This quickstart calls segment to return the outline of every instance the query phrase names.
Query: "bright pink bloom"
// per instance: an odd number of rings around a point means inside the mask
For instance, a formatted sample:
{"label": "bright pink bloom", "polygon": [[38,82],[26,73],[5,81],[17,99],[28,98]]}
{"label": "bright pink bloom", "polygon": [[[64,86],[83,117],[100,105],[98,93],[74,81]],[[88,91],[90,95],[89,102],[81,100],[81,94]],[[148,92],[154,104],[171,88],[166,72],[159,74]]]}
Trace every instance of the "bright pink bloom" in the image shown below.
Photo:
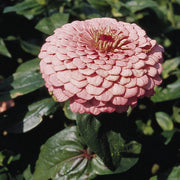
{"label": "bright pink bloom", "polygon": [[53,35],[47,38],[45,43],[42,47],[39,57],[41,59],[40,67],[45,84],[49,91],[52,91],[58,101],[63,102],[70,99],[70,107],[73,112],[98,114],[102,112],[123,112],[128,110],[128,106],[135,107],[137,103],[137,99],[145,96],[150,98],[154,93],[154,86],[161,84],[161,80],[160,75],[162,71],[162,65],[160,64],[163,60],[162,53],[164,51],[163,47],[157,44],[156,41],[151,39],[147,36],[145,31],[135,24],[133,24],[122,22],[118,22],[114,19],[110,18],[97,18],[83,21],[77,21],[64,25],[60,28],[56,29]]}

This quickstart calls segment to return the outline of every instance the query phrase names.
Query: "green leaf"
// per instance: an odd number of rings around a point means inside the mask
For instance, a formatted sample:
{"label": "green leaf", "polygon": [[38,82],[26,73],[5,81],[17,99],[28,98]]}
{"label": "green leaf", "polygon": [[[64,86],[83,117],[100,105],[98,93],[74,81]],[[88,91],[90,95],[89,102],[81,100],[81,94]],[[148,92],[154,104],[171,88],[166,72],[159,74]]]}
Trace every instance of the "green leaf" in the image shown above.
{"label": "green leaf", "polygon": [[87,0],[89,4],[90,4],[96,9],[103,13],[105,13],[109,11],[110,9],[110,5],[104,0],[97,0],[99,1],[95,0]]}
{"label": "green leaf", "polygon": [[176,99],[180,97],[180,79],[178,79],[178,80],[170,84],[168,84],[166,88],[157,87],[155,90],[156,94],[155,92],[154,96],[151,97],[151,100],[154,102],[161,102],[165,101],[172,100]]}
{"label": "green leaf", "polygon": [[[140,148],[141,150],[141,146],[140,144],[136,142],[131,142],[131,147],[127,144],[125,144],[125,140],[121,137],[121,134],[113,131],[109,129],[109,130],[98,120],[93,116],[89,114],[82,114],[78,116],[77,120],[77,124],[81,134],[84,140],[93,152],[94,152],[101,158],[108,168],[110,168],[114,173],[118,173],[123,172],[127,170],[133,166],[137,161],[138,159],[137,154],[141,153],[139,152],[141,151],[136,152],[134,148],[135,146]],[[127,154],[124,158],[123,154]]]}
{"label": "green leaf", "polygon": [[31,92],[43,86],[44,86],[44,81],[41,77],[41,74],[39,68],[39,61],[41,61],[37,58],[26,62],[22,64],[18,67],[16,72],[11,76],[3,81],[0,85],[0,102],[6,100],[15,98]]}
{"label": "green leaf", "polygon": [[11,55],[6,47],[6,46],[2,38],[0,38],[0,54],[5,56],[11,58]]}
{"label": "green leaf", "polygon": [[114,17],[122,17],[127,16],[130,12],[128,8],[125,4],[125,3],[122,2],[118,0],[104,0],[111,6],[112,10],[111,10]]}
{"label": "green leaf", "polygon": [[176,131],[177,133],[177,130],[175,129],[174,129],[170,131],[164,131],[160,134],[166,138],[166,141],[164,143],[165,145],[169,144],[169,143],[174,135]]}
{"label": "green leaf", "polygon": [[158,176],[157,175],[152,177],[148,180],[158,180]]}
{"label": "green leaf", "polygon": [[168,78],[171,73],[178,69],[178,67],[180,64],[180,57],[178,57],[168,60],[166,60],[163,64],[163,70],[162,75],[164,79]]}
{"label": "green leaf", "polygon": [[134,1],[128,1],[126,4],[127,7],[130,8],[133,13],[138,12],[136,11],[140,11],[146,8],[153,8],[158,7],[156,2],[155,2],[151,0],[145,0],[147,1],[141,0],[138,0]]}
{"label": "green leaf", "polygon": [[174,107],[173,105],[173,120],[178,123],[180,123],[180,107],[179,107],[175,105]]}
{"label": "green leaf", "polygon": [[78,113],[76,113],[72,112],[69,105],[69,101],[66,101],[63,108],[64,113],[67,118],[71,120],[77,120]]}
{"label": "green leaf", "polygon": [[139,131],[140,131],[145,135],[151,135],[155,132],[154,131],[151,125],[151,120],[148,120],[147,123],[145,123],[141,120],[137,120],[136,123],[137,126]]}
{"label": "green leaf", "polygon": [[173,167],[173,168],[167,179],[168,180],[179,180],[180,178],[180,166],[177,166]]}
{"label": "green leaf", "polygon": [[53,32],[56,28],[60,28],[62,25],[67,23],[69,18],[69,14],[61,13],[54,13],[52,16],[43,18],[44,19],[41,19],[35,27],[35,28],[44,33],[48,34],[52,34]]}
{"label": "green leaf", "polygon": [[170,174],[168,170],[168,172],[164,172],[150,178],[149,180],[165,180],[163,179],[168,180],[179,180],[180,178],[180,166],[174,166],[170,172]]}
{"label": "green leaf", "polygon": [[38,46],[36,45],[23,40],[20,40],[20,42],[21,46],[24,51],[33,55],[38,55],[38,54],[40,51],[40,46]]}
{"label": "green leaf", "polygon": [[16,12],[17,14],[24,15],[26,18],[31,19],[32,19],[34,15],[36,15],[40,14],[44,11],[44,7],[37,2],[38,1],[32,0],[25,0],[13,6],[9,6],[5,8],[4,9],[3,13]]}
{"label": "green leaf", "polygon": [[169,115],[164,112],[158,112],[154,115],[156,116],[156,120],[160,127],[165,131],[171,131],[174,127],[173,122],[169,116]]}
{"label": "green leaf", "polygon": [[91,152],[85,143],[79,135],[77,129],[74,125],[73,127],[69,127],[61,131],[47,140],[47,141],[41,148],[40,154],[38,159],[36,163],[35,172],[33,176],[33,180],[41,180],[50,178],[54,180],[76,179],[81,180],[88,179],[92,179],[98,174],[104,174],[113,173],[105,167],[102,161],[98,156]]}
{"label": "green leaf", "polygon": [[31,173],[31,169],[29,164],[28,167],[24,170],[23,175],[24,179],[27,180],[33,180],[33,174]]}
{"label": "green leaf", "polygon": [[55,112],[60,105],[59,103],[54,101],[53,98],[47,98],[42,100],[41,100],[34,103],[28,106],[28,111],[23,119],[23,120],[13,124],[11,127],[6,129],[7,132],[14,133],[24,133],[28,131],[29,131],[37,126],[42,122],[43,118],[43,116],[47,116]]}

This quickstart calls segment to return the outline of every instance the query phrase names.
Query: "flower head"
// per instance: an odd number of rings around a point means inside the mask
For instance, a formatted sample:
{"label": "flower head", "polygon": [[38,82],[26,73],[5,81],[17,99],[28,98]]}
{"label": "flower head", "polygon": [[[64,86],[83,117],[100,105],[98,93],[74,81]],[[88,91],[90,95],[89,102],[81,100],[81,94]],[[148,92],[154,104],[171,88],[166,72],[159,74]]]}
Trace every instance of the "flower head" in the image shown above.
{"label": "flower head", "polygon": [[53,35],[48,37],[45,44],[42,47],[39,56],[41,60],[40,65],[40,69],[45,82],[46,87],[51,91],[58,101],[63,102],[70,99],[70,107],[73,112],[98,114],[102,112],[126,112],[129,106],[135,107],[137,103],[137,99],[145,96],[150,98],[154,93],[154,86],[161,83],[160,75],[162,71],[162,66],[161,64],[163,60],[162,53],[164,51],[163,47],[157,44],[156,41],[151,39],[147,36],[145,31],[135,24],[127,23],[110,18],[95,18],[90,20],[80,21],[75,21],[55,30]]}

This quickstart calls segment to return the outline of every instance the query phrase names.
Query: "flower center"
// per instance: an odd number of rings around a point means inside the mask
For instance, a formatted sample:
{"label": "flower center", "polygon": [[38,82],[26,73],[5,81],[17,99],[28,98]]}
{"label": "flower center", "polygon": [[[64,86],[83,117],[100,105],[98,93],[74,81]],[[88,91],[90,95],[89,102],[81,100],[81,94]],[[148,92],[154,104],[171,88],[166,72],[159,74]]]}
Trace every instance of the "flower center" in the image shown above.
{"label": "flower center", "polygon": [[102,52],[119,52],[120,50],[125,48],[125,46],[124,46],[127,42],[128,41],[127,39],[122,33],[118,34],[115,33],[111,30],[107,31],[103,30],[98,30],[100,31],[91,31],[92,39],[91,45]]}
{"label": "flower center", "polygon": [[99,36],[99,40],[110,42],[114,42],[114,40],[111,35],[103,35],[105,34]]}

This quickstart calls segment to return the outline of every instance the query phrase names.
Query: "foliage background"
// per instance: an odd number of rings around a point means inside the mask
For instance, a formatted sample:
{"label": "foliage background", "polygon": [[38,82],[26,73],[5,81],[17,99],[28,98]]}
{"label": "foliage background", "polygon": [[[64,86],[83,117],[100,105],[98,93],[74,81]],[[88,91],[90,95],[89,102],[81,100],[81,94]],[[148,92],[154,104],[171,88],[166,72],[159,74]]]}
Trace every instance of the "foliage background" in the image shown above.
{"label": "foliage background", "polygon": [[[60,143],[63,136],[66,140],[66,130],[75,137],[77,136],[77,131],[75,126],[78,126],[80,133],[87,140],[82,142],[79,138],[75,139],[75,142],[81,142],[77,147],[70,147],[75,149],[81,145],[85,150],[87,146],[94,147],[98,155],[109,168],[110,166],[109,162],[102,152],[107,153],[103,143],[99,142],[100,146],[92,142],[94,137],[88,138],[87,134],[92,135],[91,131],[84,132],[83,130],[89,121],[89,117],[86,115],[80,116],[71,112],[67,103],[57,103],[49,94],[44,86],[44,82],[39,71],[39,61],[37,57],[41,46],[48,35],[52,34],[54,29],[74,20],[83,20],[95,17],[111,17],[131,23],[134,22],[144,28],[150,37],[157,40],[165,48],[162,78],[163,82],[161,86],[156,88],[156,94],[150,99],[146,99],[140,100],[137,107],[133,110],[129,109],[126,115],[119,115],[115,113],[97,118],[103,120],[106,127],[110,126],[114,130],[122,135],[118,135],[117,141],[124,144],[124,140],[132,144],[127,146],[127,151],[139,154],[139,160],[136,164],[130,161],[131,165],[123,164],[128,167],[124,172],[116,174],[103,169],[105,165],[98,166],[98,161],[95,156],[90,158],[91,164],[86,164],[85,169],[81,171],[76,163],[78,174],[71,176],[65,175],[73,171],[72,163],[68,164],[63,164],[61,168],[65,167],[64,175],[51,179],[86,179],[84,178],[106,179],[110,178],[128,180],[140,179],[159,180],[176,180],[180,179],[180,78],[180,0],[86,0],[0,0],[0,79],[3,80],[0,86],[0,103],[9,99],[14,99],[15,103],[14,107],[0,114],[0,180],[35,180],[37,179],[46,180],[51,172],[38,168],[42,166],[44,158],[50,156],[51,148],[45,152],[48,138],[52,138],[49,142],[50,146],[54,147],[55,140],[59,137]],[[89,175],[85,177],[81,176],[88,170]],[[91,119],[98,126],[99,120]],[[56,154],[46,161],[53,161]],[[115,140],[116,134],[111,134],[113,140]],[[100,170],[94,171],[98,167],[102,167]],[[44,149],[40,148],[45,142]],[[132,140],[139,143],[133,144]],[[62,158],[66,156],[69,157],[67,153]]]}

